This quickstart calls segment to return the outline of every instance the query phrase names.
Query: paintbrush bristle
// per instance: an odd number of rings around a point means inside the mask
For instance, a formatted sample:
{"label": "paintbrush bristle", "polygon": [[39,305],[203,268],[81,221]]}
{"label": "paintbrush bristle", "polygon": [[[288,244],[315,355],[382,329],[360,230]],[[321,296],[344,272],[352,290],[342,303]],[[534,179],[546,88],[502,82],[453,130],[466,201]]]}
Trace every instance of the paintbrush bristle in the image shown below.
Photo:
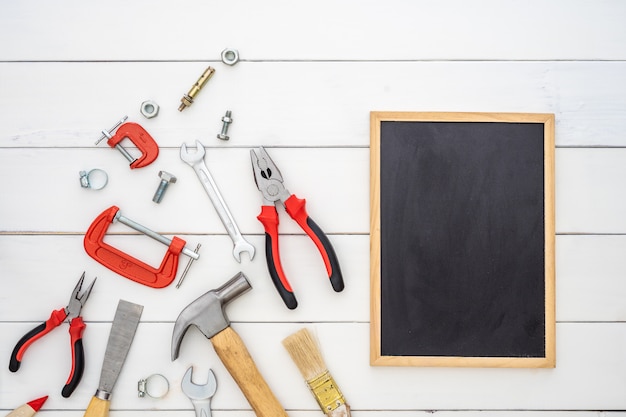
{"label": "paintbrush bristle", "polygon": [[282,342],[288,352],[303,376],[305,380],[310,381],[315,378],[326,372],[327,368],[316,341],[308,330],[304,328],[286,338]]}

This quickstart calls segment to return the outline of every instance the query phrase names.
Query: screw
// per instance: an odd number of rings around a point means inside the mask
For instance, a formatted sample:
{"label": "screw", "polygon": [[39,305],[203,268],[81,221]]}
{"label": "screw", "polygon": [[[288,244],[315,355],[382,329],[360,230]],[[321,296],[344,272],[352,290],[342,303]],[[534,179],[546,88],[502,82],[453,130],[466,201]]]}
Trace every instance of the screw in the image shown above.
{"label": "screw", "polygon": [[162,179],[153,197],[153,202],[160,203],[170,183],[175,183],[177,179],[175,176],[165,171],[159,171],[159,177]]}
{"label": "screw", "polygon": [[222,117],[223,124],[221,133],[217,134],[217,138],[224,140],[229,140],[229,136],[227,134],[228,129],[231,122],[232,124],[233,120],[231,117],[231,113],[232,114],[230,110],[227,110],[224,117]]}

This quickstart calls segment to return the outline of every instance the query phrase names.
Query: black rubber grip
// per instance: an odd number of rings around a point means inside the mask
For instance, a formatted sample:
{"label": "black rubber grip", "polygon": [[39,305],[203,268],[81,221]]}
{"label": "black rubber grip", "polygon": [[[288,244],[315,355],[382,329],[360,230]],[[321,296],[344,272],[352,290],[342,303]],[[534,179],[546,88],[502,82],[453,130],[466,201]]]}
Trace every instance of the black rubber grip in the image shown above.
{"label": "black rubber grip", "polygon": [[[267,264],[270,276],[278,292],[286,306],[290,309],[295,309],[298,304],[294,294],[283,286],[282,282],[275,265],[274,253],[272,247],[272,238],[270,234],[266,233],[265,249]],[[275,261],[280,262],[280,258]]]}
{"label": "black rubber grip", "polygon": [[341,292],[345,287],[342,274],[336,254],[332,245],[325,233],[321,229],[310,217],[307,217],[307,224],[322,244],[329,260],[331,271],[329,278],[334,291]]}
{"label": "black rubber grip", "polygon": [[[10,359],[9,370],[12,372],[16,372],[20,368],[21,362],[21,355],[19,355],[20,351],[25,344],[30,340],[36,337],[40,333],[44,332],[46,328],[46,323],[44,322],[33,329],[24,335],[18,342],[14,348]],[[20,357],[18,360],[18,354]]]}
{"label": "black rubber grip", "polygon": [[75,342],[73,349],[74,354],[73,363],[74,367],[67,383],[62,390],[62,396],[67,399],[73,392],[80,382],[82,378],[84,370],[85,363],[84,356],[84,350],[83,346],[82,339],[80,339]]}

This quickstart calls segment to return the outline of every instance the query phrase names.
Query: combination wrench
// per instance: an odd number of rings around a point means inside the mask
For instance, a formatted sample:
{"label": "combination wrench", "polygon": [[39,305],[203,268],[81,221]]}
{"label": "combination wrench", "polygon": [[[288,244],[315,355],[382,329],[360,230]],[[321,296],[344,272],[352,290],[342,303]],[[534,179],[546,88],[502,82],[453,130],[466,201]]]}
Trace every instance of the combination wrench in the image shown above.
{"label": "combination wrench", "polygon": [[189,367],[182,379],[181,386],[183,393],[185,393],[191,401],[197,417],[211,417],[211,399],[214,395],[217,388],[217,384],[215,376],[212,370],[209,370],[207,384],[199,385],[192,382],[192,377],[193,367]]}
{"label": "combination wrench", "polygon": [[241,252],[247,252],[252,260],[255,253],[255,247],[245,240],[238,228],[232,215],[204,161],[205,147],[197,140],[195,152],[190,152],[184,142],[180,150],[180,158],[194,169],[228,233],[234,244],[233,255],[238,262],[241,262]]}

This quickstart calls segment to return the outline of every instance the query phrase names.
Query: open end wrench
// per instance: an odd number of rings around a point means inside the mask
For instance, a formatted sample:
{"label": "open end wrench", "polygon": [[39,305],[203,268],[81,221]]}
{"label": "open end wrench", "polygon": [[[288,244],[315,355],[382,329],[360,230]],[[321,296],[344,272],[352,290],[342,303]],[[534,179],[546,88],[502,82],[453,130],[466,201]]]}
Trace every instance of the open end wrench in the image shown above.
{"label": "open end wrench", "polygon": [[234,244],[233,255],[238,262],[241,262],[240,253],[247,252],[252,260],[255,253],[255,247],[245,240],[238,228],[232,215],[204,161],[205,149],[199,141],[196,141],[196,148],[195,152],[189,152],[187,145],[183,143],[180,150],[180,158],[194,169],[228,233]]}
{"label": "open end wrench", "polygon": [[212,370],[209,370],[207,383],[203,385],[198,385],[192,382],[192,377],[193,367],[190,367],[186,372],[181,382],[182,391],[186,394],[193,404],[197,417],[211,417],[211,399],[214,395],[217,388],[217,384],[215,376]]}

